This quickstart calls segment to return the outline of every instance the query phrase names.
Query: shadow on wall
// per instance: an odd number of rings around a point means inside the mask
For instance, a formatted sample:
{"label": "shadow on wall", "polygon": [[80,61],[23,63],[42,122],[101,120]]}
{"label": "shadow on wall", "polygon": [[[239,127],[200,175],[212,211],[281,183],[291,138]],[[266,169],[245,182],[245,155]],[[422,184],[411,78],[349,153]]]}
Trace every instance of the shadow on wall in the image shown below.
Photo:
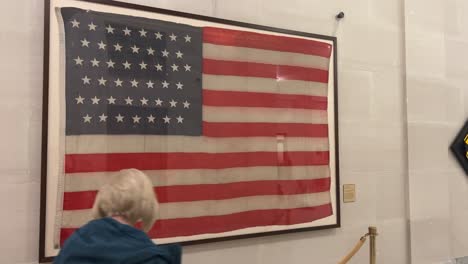
{"label": "shadow on wall", "polygon": [[280,243],[286,243],[292,240],[303,240],[320,237],[327,238],[334,237],[336,234],[336,229],[327,229],[323,230],[318,230],[311,232],[293,232],[280,235],[265,236],[261,236],[247,239],[242,239],[242,243],[239,243],[239,240],[234,240],[222,241],[218,243],[203,243],[191,246],[184,248],[184,252],[189,254],[194,253],[200,253],[202,252],[219,250],[229,248],[231,249],[245,247],[252,247],[264,244],[268,242],[269,244]]}
{"label": "shadow on wall", "polygon": [[454,264],[468,264],[468,257],[462,257],[460,258],[456,258]]}

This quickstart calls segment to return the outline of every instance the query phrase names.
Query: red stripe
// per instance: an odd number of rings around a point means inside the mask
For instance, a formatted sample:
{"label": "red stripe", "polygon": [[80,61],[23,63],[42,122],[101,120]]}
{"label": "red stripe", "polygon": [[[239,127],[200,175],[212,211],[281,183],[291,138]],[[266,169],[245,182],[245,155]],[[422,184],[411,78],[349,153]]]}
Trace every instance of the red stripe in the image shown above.
{"label": "red stripe", "polygon": [[322,137],[320,138],[328,137],[328,124],[313,124],[291,123],[221,123],[203,122],[203,135],[209,137],[275,137],[279,135],[283,135],[286,137]]}
{"label": "red stripe", "polygon": [[142,170],[184,169],[218,169],[240,167],[265,166],[290,166],[313,165],[327,165],[329,162],[329,151],[316,151],[314,152],[300,151],[288,152],[281,153],[286,162],[280,162],[277,152],[251,152],[229,153],[119,153],[97,154],[69,154],[65,155],[65,173],[116,171],[128,168],[134,168]]}
{"label": "red stripe", "polygon": [[309,68],[296,66],[276,65],[250,62],[228,61],[207,59],[203,59],[203,73],[214,75],[225,75],[238,76],[255,77],[268,78],[280,80],[298,80],[328,83],[328,71],[319,69]]}
{"label": "red stripe", "polygon": [[60,243],[62,247],[63,245],[66,241],[78,228],[61,228],[60,233]]}
{"label": "red stripe", "polygon": [[320,179],[296,180],[261,181],[241,182],[221,184],[184,185],[182,186],[166,186],[156,188],[157,195],[159,202],[178,202],[204,200],[218,200],[252,196],[267,195],[288,195],[310,193],[324,192],[329,190],[330,182],[330,178],[324,178]]}
{"label": "red stripe", "polygon": [[[155,187],[155,191],[159,202],[163,203],[178,202],[208,200],[218,200],[261,195],[287,195],[322,192],[328,191],[330,187],[330,178],[322,178],[321,179],[295,180],[261,181],[242,182],[219,184],[185,185],[175,186],[165,186]],[[79,192],[64,192],[63,210],[79,210],[92,208],[97,192],[98,191],[81,191]]]}
{"label": "red stripe", "polygon": [[[157,221],[149,233],[150,238],[164,238],[182,236],[189,236],[194,235],[226,232],[251,227],[255,227],[275,225],[290,225],[311,222],[329,216],[333,213],[331,204],[328,204],[319,206],[303,208],[289,209],[258,210],[218,216],[209,216],[189,218],[168,219]],[[77,228],[62,228],[60,236],[62,244]]]}
{"label": "red stripe", "polygon": [[304,109],[327,110],[327,97],[314,96],[281,94],[248,92],[224,91],[211,90],[204,88],[203,91],[203,104],[210,106],[227,106],[250,107],[260,107],[283,108],[297,108]]}
{"label": "red stripe", "polygon": [[64,192],[63,203],[63,210],[77,210],[88,209],[92,208],[97,194],[96,190],[92,191],[72,192]]}
{"label": "red stripe", "polygon": [[209,27],[205,27],[203,30],[203,42],[220,45],[244,47],[279,51],[300,53],[319,56],[329,58],[331,54],[331,45],[327,43],[311,40],[296,38],[281,36],[234,30]]}
{"label": "red stripe", "polygon": [[261,210],[251,211],[219,216],[209,216],[179,219],[170,219],[157,221],[151,230],[148,235],[152,238],[159,238],[194,235],[212,233],[218,233],[258,226],[281,225],[289,225],[310,222],[328,216],[332,214],[332,208],[330,204],[320,206],[304,208],[290,209],[283,209]]}

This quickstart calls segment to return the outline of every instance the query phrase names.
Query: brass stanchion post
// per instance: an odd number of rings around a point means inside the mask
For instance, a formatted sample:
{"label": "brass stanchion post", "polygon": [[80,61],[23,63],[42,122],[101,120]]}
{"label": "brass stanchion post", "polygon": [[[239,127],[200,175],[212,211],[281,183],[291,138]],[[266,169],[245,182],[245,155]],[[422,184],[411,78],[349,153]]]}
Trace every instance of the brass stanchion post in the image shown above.
{"label": "brass stanchion post", "polygon": [[370,245],[370,264],[376,264],[376,244],[377,228],[375,227],[369,227],[369,233],[370,241],[369,239]]}

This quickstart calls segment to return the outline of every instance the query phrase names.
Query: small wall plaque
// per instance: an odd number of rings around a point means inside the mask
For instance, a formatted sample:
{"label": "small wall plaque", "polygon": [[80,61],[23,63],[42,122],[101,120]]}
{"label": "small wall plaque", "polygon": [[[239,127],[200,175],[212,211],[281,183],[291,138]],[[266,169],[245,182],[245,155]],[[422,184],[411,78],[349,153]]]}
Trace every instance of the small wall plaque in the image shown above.
{"label": "small wall plaque", "polygon": [[348,203],[355,202],[356,200],[356,193],[355,184],[344,184],[343,187],[343,201],[344,203]]}

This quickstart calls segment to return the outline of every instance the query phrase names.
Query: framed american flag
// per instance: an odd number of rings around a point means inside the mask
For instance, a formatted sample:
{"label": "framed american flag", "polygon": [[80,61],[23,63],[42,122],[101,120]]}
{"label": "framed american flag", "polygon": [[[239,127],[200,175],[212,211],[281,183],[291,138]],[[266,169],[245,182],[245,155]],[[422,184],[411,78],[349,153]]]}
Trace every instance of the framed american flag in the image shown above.
{"label": "framed american flag", "polygon": [[337,101],[337,41],[332,37],[255,25],[113,1],[50,0],[46,2],[45,21],[43,159],[42,167],[40,261],[48,261],[57,254],[61,244],[77,229],[91,219],[90,212],[97,191],[113,173],[125,168],[136,168],[145,172],[153,181],[155,194],[160,204],[159,217],[148,235],[157,243],[181,242],[186,244],[336,227],[340,227]]}

